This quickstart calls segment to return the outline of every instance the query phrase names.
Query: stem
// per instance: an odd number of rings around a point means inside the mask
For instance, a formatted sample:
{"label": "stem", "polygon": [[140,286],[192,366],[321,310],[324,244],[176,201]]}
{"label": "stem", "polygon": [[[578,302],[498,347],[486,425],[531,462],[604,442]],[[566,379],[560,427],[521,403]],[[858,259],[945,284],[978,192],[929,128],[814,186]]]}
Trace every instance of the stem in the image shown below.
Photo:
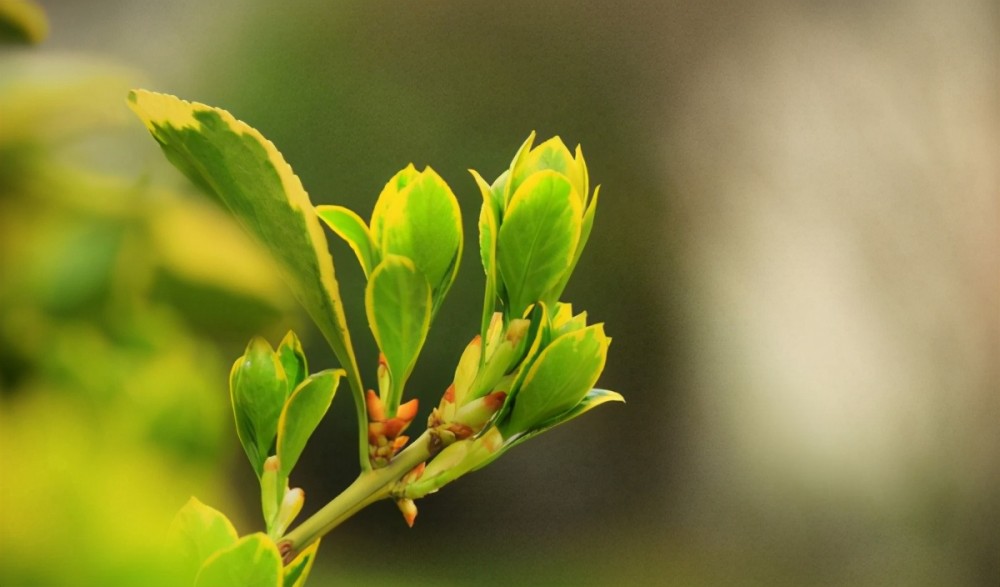
{"label": "stem", "polygon": [[321,509],[286,535],[279,542],[279,548],[286,564],[295,558],[297,554],[328,533],[340,524],[368,505],[387,497],[397,481],[415,467],[432,456],[432,437],[429,431],[425,431],[422,435],[396,456],[387,466],[363,472],[353,483]]}

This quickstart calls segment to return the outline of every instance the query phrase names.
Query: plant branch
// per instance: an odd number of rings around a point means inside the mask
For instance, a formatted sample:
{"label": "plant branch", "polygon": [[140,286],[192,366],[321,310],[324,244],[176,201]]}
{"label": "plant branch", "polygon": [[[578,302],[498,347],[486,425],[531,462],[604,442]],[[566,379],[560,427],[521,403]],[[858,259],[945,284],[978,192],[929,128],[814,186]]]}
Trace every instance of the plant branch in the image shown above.
{"label": "plant branch", "polygon": [[295,558],[299,553],[365,507],[388,496],[396,482],[419,464],[431,458],[435,450],[431,433],[426,431],[393,459],[387,466],[363,472],[354,482],[325,506],[286,535],[277,544],[286,564]]}

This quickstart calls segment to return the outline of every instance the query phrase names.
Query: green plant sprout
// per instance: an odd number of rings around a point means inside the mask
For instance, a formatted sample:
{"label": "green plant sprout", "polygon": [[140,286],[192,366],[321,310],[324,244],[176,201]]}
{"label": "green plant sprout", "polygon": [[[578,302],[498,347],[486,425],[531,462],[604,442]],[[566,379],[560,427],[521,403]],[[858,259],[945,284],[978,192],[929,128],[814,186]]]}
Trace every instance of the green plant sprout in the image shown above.
{"label": "green plant sprout", "polygon": [[[574,314],[571,304],[558,301],[591,233],[600,188],[591,193],[586,164],[579,146],[573,155],[557,136],[535,147],[533,132],[520,148],[508,169],[491,184],[471,171],[482,197],[478,244],[487,282],[479,333],[463,350],[452,381],[429,416],[426,430],[411,441],[405,433],[417,414],[417,399],[405,400],[406,386],[435,316],[455,278],[463,246],[461,213],[453,191],[435,171],[407,166],[382,189],[368,221],[341,205],[313,207],[300,181],[271,142],[226,111],[138,89],[127,100],[177,169],[218,199],[275,255],[293,292],[330,345],[342,368],[310,374],[301,343],[292,331],[275,348],[260,338],[253,339],[231,369],[230,390],[238,435],[260,484],[265,531],[240,538],[227,517],[193,498],[178,515],[171,532],[178,559],[178,581],[202,587],[229,585],[297,587],[305,583],[322,537],[364,507],[386,498],[394,501],[411,527],[418,512],[414,501],[493,461],[514,446],[608,401],[624,401],[619,393],[593,388],[604,367],[610,339],[600,324],[587,325],[587,312]],[[288,481],[306,443],[328,409],[342,377],[347,379],[357,411],[360,477],[309,519],[288,531],[303,505],[304,493]],[[377,392],[363,386],[322,224],[346,241],[356,255],[366,277],[365,306],[369,326],[380,351],[376,372]]]}

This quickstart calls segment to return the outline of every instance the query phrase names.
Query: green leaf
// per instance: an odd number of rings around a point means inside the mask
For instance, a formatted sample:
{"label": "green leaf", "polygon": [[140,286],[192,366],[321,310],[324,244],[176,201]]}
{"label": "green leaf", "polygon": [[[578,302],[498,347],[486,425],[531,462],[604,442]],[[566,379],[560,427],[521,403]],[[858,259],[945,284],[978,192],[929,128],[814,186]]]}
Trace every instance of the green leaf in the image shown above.
{"label": "green leaf", "polygon": [[31,43],[38,43],[42,41],[48,36],[49,26],[48,20],[42,8],[35,2],[31,0],[0,0],[0,40],[12,40]]}
{"label": "green leaf", "polygon": [[284,587],[301,587],[305,584],[315,560],[320,541],[317,540],[297,555],[295,559],[285,567],[284,574]]}
{"label": "green leaf", "polygon": [[519,187],[512,199],[499,230],[497,256],[500,273],[506,286],[509,303],[507,314],[513,317],[520,316],[530,304],[540,301],[552,306],[556,300],[543,297],[564,277],[571,265],[581,231],[582,206],[571,184],[564,176],[552,171],[542,171],[531,176]]}
{"label": "green leaf", "polygon": [[350,209],[341,206],[327,205],[317,207],[316,210],[319,217],[342,239],[349,245],[356,255],[366,277],[370,277],[371,273],[380,260],[377,246],[368,228],[363,219]]}
{"label": "green leaf", "polygon": [[287,400],[281,413],[277,433],[277,454],[279,462],[279,480],[278,487],[283,491],[288,476],[301,455],[306,443],[328,410],[344,372],[339,370],[327,370],[311,375],[300,384]]}
{"label": "green leaf", "polygon": [[[512,170],[511,190],[515,193],[521,184],[534,173],[545,170],[554,171],[570,179],[575,180],[579,177],[575,161],[560,137],[556,136],[529,150],[523,158]],[[580,193],[581,187],[573,180],[574,187],[582,201],[586,194]]]}
{"label": "green leaf", "polygon": [[259,478],[263,470],[263,465],[274,443],[280,415],[288,393],[288,383],[283,367],[277,356],[265,340],[255,336],[249,344],[244,354],[234,363],[230,378],[230,391],[238,435],[250,462]]}
{"label": "green leaf", "polygon": [[401,198],[401,192],[414,180],[418,178],[420,174],[411,163],[397,173],[384,187],[376,201],[371,218],[370,229],[372,237],[377,247],[381,247],[383,239],[383,227],[387,211],[397,205]]}
{"label": "green leaf", "polygon": [[536,132],[532,131],[524,143],[520,146],[513,159],[510,168],[497,181],[503,185],[503,195],[501,207],[504,214],[509,207],[516,188],[512,176],[519,167],[522,167],[531,150],[536,136]]}
{"label": "green leaf", "polygon": [[592,387],[603,370],[610,340],[603,332],[603,325],[598,324],[562,335],[553,340],[538,356],[527,373],[516,395],[509,420],[501,426],[505,438],[530,430],[538,424],[568,410],[579,403]]}
{"label": "green leaf", "polygon": [[625,402],[624,396],[616,392],[602,389],[591,389],[578,404],[566,411],[538,424],[529,431],[514,437],[504,445],[503,452],[556,426],[574,419],[600,405],[610,402]]}
{"label": "green leaf", "polygon": [[582,221],[580,237],[571,263],[567,271],[554,288],[545,294],[546,299],[557,300],[562,294],[577,265],[590,236],[592,229],[597,207],[600,186],[597,186],[586,210]]}
{"label": "green leaf", "polygon": [[277,352],[280,361],[286,376],[287,386],[287,390],[286,398],[303,381],[308,373],[308,364],[301,344],[294,332],[289,331],[279,345]]}
{"label": "green leaf", "polygon": [[461,213],[456,199],[450,188],[434,170],[428,167],[416,177],[412,178],[396,197],[388,202],[381,214],[381,227],[376,239],[383,256],[398,255],[411,259],[416,267],[424,276],[432,289],[434,314],[455,279],[463,241]]}
{"label": "green leaf", "polygon": [[[207,189],[225,204],[249,232],[265,244],[283,267],[294,294],[316,323],[347,373],[354,396],[359,422],[364,418],[364,391],[347,325],[333,263],[323,231],[307,194],[300,181],[275,147],[255,129],[236,119],[227,111],[161,94],[136,89],[129,94],[129,105],[145,124],[171,161],[193,181]],[[367,456],[361,460],[367,466]]]}
{"label": "green leaf", "polygon": [[283,587],[283,575],[281,558],[275,544],[263,533],[257,533],[242,538],[235,544],[209,558],[202,566],[195,581],[195,587]]}
{"label": "green leaf", "polygon": [[418,271],[413,262],[405,257],[391,255],[385,257],[372,274],[366,289],[366,311],[371,330],[381,351],[385,357],[392,381],[392,396],[383,399],[391,418],[402,397],[403,387],[413,368],[428,333],[431,315],[431,289],[422,273]]}
{"label": "green leaf", "polygon": [[168,542],[171,552],[175,557],[178,582],[184,584],[190,584],[194,579],[199,569],[205,561],[215,553],[231,546],[237,542],[238,536],[232,524],[224,514],[204,504],[195,497],[191,497],[179,511],[173,521],[168,534]]}
{"label": "green leaf", "polygon": [[498,279],[496,261],[496,254],[498,223],[498,215],[491,188],[475,170],[470,171],[480,190],[483,199],[479,219],[479,237],[480,255],[486,277],[483,311],[481,318],[481,337],[485,341],[490,323],[499,295],[497,288]]}

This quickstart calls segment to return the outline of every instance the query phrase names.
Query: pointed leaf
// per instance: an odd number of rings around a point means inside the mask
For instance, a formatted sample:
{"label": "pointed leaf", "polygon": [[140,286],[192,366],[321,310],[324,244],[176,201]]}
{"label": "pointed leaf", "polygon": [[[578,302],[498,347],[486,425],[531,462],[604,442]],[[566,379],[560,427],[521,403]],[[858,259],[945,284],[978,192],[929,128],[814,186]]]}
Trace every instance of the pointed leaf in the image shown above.
{"label": "pointed leaf", "polygon": [[249,344],[244,354],[234,363],[230,378],[230,391],[238,435],[246,453],[258,477],[262,475],[264,462],[274,444],[280,414],[288,393],[287,378],[281,363],[269,344],[256,336]]}
{"label": "pointed leaf", "polygon": [[610,402],[618,402],[625,403],[624,397],[617,392],[596,388],[589,391],[578,404],[565,412],[538,424],[534,428],[527,432],[516,436],[506,443],[503,449],[505,451],[556,426],[578,417],[602,404]]}
{"label": "pointed leaf", "polygon": [[284,568],[284,587],[303,587],[308,577],[315,560],[320,541],[317,540],[297,555],[295,559]]}
{"label": "pointed leaf", "polygon": [[373,272],[366,289],[366,310],[372,332],[389,368],[392,384],[392,396],[384,399],[390,417],[394,416],[402,395],[403,386],[411,373],[429,330],[431,311],[431,289],[422,273],[418,271],[413,262],[404,257],[392,255],[384,258],[381,264]]}
{"label": "pointed leaf", "polygon": [[577,405],[594,385],[603,369],[610,340],[604,335],[603,325],[597,324],[578,331],[567,333],[553,340],[539,355],[525,377],[517,393],[509,421],[501,426],[505,438],[530,430],[537,424],[545,421]]}
{"label": "pointed leaf", "polygon": [[571,263],[568,269],[564,274],[560,281],[553,289],[546,293],[546,299],[550,299],[557,300],[562,294],[577,265],[590,236],[592,229],[597,207],[600,186],[597,186],[586,210],[582,221],[580,237]]}
{"label": "pointed leaf", "polygon": [[308,373],[308,364],[301,343],[293,331],[289,331],[279,345],[277,352],[286,376],[288,390],[286,397],[303,381]]}
{"label": "pointed leaf", "polygon": [[[513,159],[510,168],[505,173],[506,177],[502,182],[503,188],[502,211],[504,215],[509,207],[516,188],[513,177],[519,167],[522,167],[531,150],[536,136],[536,132],[532,131],[524,143],[520,146]],[[501,178],[497,178],[499,183]]]}
{"label": "pointed leaf", "polygon": [[497,212],[490,187],[476,171],[470,170],[481,192],[483,200],[479,220],[479,237],[480,255],[486,276],[483,311],[481,319],[481,337],[485,340],[498,297],[497,286],[498,279],[496,261],[496,253],[498,226]]}
{"label": "pointed leaf", "polygon": [[235,544],[211,557],[202,565],[195,582],[195,587],[283,587],[283,575],[281,558],[275,544],[263,533],[257,533],[242,538]]}
{"label": "pointed leaf", "polygon": [[300,384],[287,400],[281,413],[277,433],[277,453],[279,464],[279,487],[282,491],[286,485],[280,481],[285,481],[299,458],[308,440],[328,410],[344,372],[338,369],[324,371],[311,375]]}
{"label": "pointed leaf", "polygon": [[435,313],[457,274],[463,240],[461,213],[456,199],[450,188],[434,170],[428,167],[402,189],[395,201],[391,201],[384,211],[379,244],[382,255],[398,255],[410,258],[431,286]]}
{"label": "pointed leaf", "polygon": [[395,206],[400,199],[400,192],[415,179],[421,176],[412,163],[397,173],[384,187],[376,201],[371,218],[370,231],[378,249],[383,241],[383,229],[385,217],[387,210]]}
{"label": "pointed leaf", "polygon": [[204,504],[192,496],[185,505],[179,510],[170,527],[168,541],[171,552],[175,557],[178,582],[184,584],[192,583],[199,569],[206,560],[215,553],[231,546],[237,542],[238,538],[237,532],[226,516],[217,510]]}
{"label": "pointed leaf", "polygon": [[560,137],[555,136],[530,150],[513,170],[511,188],[515,194],[521,184],[531,175],[540,171],[549,170],[559,173],[571,181],[582,203],[586,194],[580,193],[581,186],[576,183],[579,174],[576,168],[576,162]]}
{"label": "pointed leaf", "polygon": [[129,105],[145,124],[171,161],[190,178],[223,201],[246,229],[264,243],[279,261],[296,296],[316,323],[348,374],[359,416],[363,416],[363,388],[347,326],[333,264],[324,234],[308,196],[300,181],[275,147],[255,129],[236,119],[227,111],[143,90],[136,90],[129,93]]}
{"label": "pointed leaf", "polygon": [[374,268],[379,263],[379,252],[368,228],[363,219],[350,209],[340,206],[327,205],[316,207],[317,214],[327,225],[332,230],[349,245],[357,257],[366,277],[369,277]]}
{"label": "pointed leaf", "polygon": [[509,301],[508,316],[520,316],[530,304],[540,301],[552,305],[556,300],[544,298],[545,294],[559,282],[570,267],[580,235],[582,211],[581,204],[570,182],[563,176],[551,171],[542,171],[531,176],[519,187],[512,199],[499,231],[497,257],[500,272],[506,287]]}

